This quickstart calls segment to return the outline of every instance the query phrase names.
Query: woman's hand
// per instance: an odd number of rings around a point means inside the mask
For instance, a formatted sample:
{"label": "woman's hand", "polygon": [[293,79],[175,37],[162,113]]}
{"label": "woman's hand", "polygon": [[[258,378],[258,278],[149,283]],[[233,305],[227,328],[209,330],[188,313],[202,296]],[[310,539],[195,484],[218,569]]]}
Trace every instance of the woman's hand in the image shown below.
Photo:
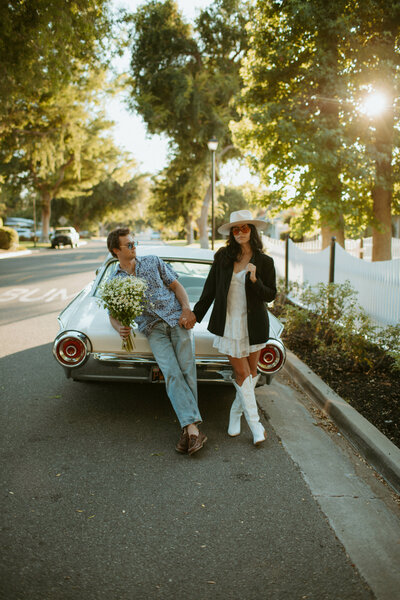
{"label": "woman's hand", "polygon": [[248,263],[246,271],[250,273],[250,279],[253,283],[256,282],[256,267],[254,264],[250,263]]}

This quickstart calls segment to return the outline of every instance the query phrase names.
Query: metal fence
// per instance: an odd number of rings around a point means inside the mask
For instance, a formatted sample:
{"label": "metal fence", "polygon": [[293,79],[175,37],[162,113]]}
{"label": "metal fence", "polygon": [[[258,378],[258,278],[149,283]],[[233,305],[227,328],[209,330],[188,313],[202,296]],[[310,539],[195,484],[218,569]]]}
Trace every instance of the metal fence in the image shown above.
{"label": "metal fence", "polygon": [[[400,259],[396,258],[388,261],[371,262],[354,257],[335,242],[334,247],[334,283],[344,283],[347,279],[358,294],[358,302],[376,324],[382,326],[399,324],[400,320]],[[329,247],[321,251],[304,251],[301,244],[296,244],[289,240],[287,244],[283,241],[270,238],[263,236],[263,242],[265,247],[274,260],[278,277],[288,277],[289,281],[301,284],[308,282],[311,286],[320,282],[328,283],[330,270],[330,259],[331,251]]]}

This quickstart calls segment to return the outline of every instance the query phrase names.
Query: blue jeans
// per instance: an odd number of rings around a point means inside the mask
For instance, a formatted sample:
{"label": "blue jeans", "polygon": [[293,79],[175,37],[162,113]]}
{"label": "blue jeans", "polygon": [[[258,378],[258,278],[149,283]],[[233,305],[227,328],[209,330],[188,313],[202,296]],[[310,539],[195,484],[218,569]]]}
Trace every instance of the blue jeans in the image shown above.
{"label": "blue jeans", "polygon": [[182,428],[189,424],[202,422],[198,407],[196,367],[194,357],[194,338],[192,330],[187,330],[178,325],[171,327],[164,321],[154,325],[148,338],[151,349],[164,377],[168,396]]}

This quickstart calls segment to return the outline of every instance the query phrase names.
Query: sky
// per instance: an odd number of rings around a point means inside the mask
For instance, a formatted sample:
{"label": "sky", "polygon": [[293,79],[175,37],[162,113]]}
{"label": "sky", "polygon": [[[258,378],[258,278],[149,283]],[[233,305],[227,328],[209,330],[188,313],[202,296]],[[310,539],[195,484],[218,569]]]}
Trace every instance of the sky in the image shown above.
{"label": "sky", "polygon": [[[140,116],[127,111],[122,96],[109,101],[107,109],[109,118],[116,122],[114,130],[114,137],[117,145],[127,150],[134,156],[140,171],[155,174],[167,165],[168,139],[164,136],[151,136],[147,134],[145,125]],[[222,183],[238,185],[246,180],[252,179],[244,166],[240,168],[237,162],[233,161],[221,169],[220,174]],[[213,0],[176,0],[186,19],[193,22],[200,10],[211,4]],[[113,5],[116,9],[123,8],[133,12],[141,5],[145,4],[147,0],[113,0]],[[121,71],[129,67],[129,54],[116,62],[117,68]]]}

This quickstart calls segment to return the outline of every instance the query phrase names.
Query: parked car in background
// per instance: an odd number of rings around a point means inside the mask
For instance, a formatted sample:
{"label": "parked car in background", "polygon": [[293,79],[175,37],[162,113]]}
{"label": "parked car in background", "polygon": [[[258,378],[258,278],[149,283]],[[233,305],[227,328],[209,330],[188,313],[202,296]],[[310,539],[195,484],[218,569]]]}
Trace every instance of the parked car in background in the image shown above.
{"label": "parked car in background", "polygon": [[[135,347],[131,353],[122,350],[121,338],[111,325],[106,310],[99,305],[99,286],[113,276],[118,264],[117,260],[110,255],[98,270],[95,278],[61,313],[58,318],[60,330],[53,344],[53,353],[57,361],[64,369],[66,376],[78,381],[107,381],[162,382],[163,378],[152,353],[147,338],[137,331],[134,339]],[[213,251],[160,245],[154,246],[138,245],[137,256],[152,254],[159,256],[177,272],[179,282],[185,287],[192,307],[200,297],[204,284],[213,260]],[[218,353],[213,346],[214,336],[206,329],[211,312],[211,307],[201,323],[196,323],[194,330],[198,383],[230,383],[232,375],[232,368],[226,357]],[[286,353],[281,337],[283,326],[273,314],[269,313],[270,325],[270,339],[261,353],[258,368],[261,375],[260,383],[270,383],[271,379],[284,365]]]}
{"label": "parked car in background", "polygon": [[17,228],[12,227],[17,231],[19,238],[20,241],[28,241],[33,240],[34,236],[34,234],[33,230],[27,227],[15,227]]}
{"label": "parked car in background", "polygon": [[13,229],[17,232],[20,241],[29,241],[34,238],[33,225],[33,220],[24,218],[16,217],[7,217],[4,221],[4,225]]}
{"label": "parked car in background", "polygon": [[67,226],[69,227],[59,227],[55,229],[54,233],[50,234],[51,247],[54,248],[68,245],[72,247],[77,247],[80,238],[79,234],[74,227]]}

